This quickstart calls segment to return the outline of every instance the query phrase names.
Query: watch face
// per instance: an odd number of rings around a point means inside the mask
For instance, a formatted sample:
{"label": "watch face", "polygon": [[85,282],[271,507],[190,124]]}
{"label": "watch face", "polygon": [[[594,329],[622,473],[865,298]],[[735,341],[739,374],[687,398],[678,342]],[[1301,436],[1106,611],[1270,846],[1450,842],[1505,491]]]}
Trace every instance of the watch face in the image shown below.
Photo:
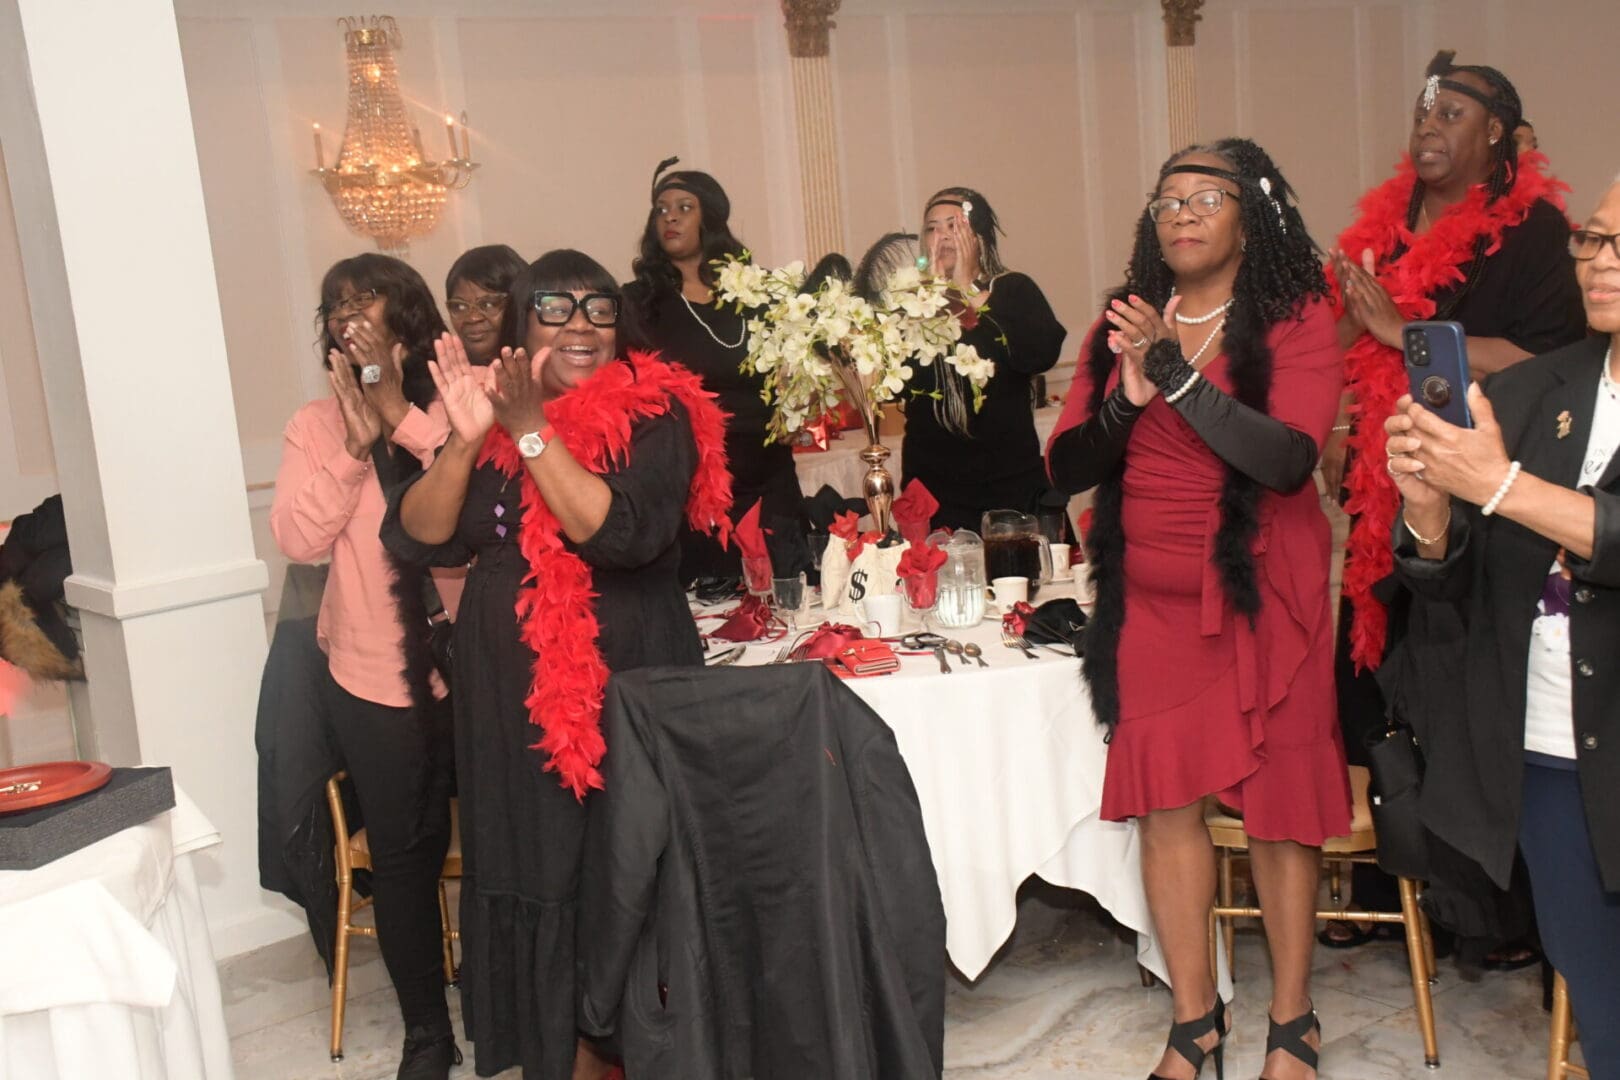
{"label": "watch face", "polygon": [[517,447],[522,455],[527,458],[537,457],[544,449],[546,445],[538,433],[531,432],[521,436],[517,443]]}

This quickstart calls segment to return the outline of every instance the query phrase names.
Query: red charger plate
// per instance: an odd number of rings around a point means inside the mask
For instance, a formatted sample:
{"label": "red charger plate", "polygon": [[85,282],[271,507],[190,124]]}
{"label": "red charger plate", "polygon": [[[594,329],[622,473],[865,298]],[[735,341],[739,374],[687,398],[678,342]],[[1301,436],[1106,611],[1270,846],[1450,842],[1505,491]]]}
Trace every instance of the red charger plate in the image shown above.
{"label": "red charger plate", "polygon": [[113,767],[103,762],[65,761],[17,767],[0,771],[0,815],[49,805],[97,790],[109,782]]}

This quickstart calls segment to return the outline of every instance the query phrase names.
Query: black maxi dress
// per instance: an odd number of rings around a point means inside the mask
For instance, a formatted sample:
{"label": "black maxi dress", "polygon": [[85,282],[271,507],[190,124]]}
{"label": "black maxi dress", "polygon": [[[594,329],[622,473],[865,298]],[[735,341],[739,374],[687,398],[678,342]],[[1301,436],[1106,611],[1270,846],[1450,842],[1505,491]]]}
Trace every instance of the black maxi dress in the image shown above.
{"label": "black maxi dress", "polygon": [[[1050,487],[1033,416],[1031,381],[1057,364],[1066,332],[1041,290],[1029,276],[1010,271],[995,278],[987,301],[988,309],[960,339],[996,364],[996,370],[986,387],[982,410],[972,413],[971,390],[964,383],[969,417],[966,436],[949,431],[940,420],[941,403],[924,396],[912,396],[906,406],[906,430],[902,446],[902,485],[919,478],[939,503],[933,526],[980,531],[983,512],[996,509],[1035,511],[1041,494]],[[916,366],[907,392],[922,395],[938,393],[947,374],[942,360],[925,367]]]}
{"label": "black maxi dress", "polygon": [[[508,479],[492,464],[473,471],[455,537],[444,545],[423,545],[404,533],[398,510],[408,483],[393,491],[381,538],[389,549],[406,560],[440,566],[471,564],[455,626],[453,648],[455,746],[464,865],[460,904],[462,1021],[481,1077],[521,1065],[523,1080],[569,1080],[576,1048],[575,922],[586,808],[547,771],[526,703],[536,656],[520,638],[514,603],[528,566],[519,548],[521,476]],[[610,672],[655,665],[702,665],[702,647],[676,572],[685,503],[696,465],[696,447],[685,410],[673,401],[669,412],[637,423],[625,467],[603,476],[613,493],[608,516],[597,534],[583,544],[568,544],[593,570],[599,649]]]}
{"label": "black maxi dress", "polygon": [[[717,308],[711,304],[692,304],[690,311],[678,288],[661,288],[651,293],[638,281],[624,285],[625,294],[643,317],[642,334],[648,347],[696,374],[728,415],[725,448],[732,475],[734,516],[740,518],[756,501],[764,499],[759,520],[766,526],[787,517],[804,528],[802,498],[791,447],[765,441],[773,409],[763,401],[764,377],[741,370],[747,351],[743,316],[729,307]],[[684,584],[700,577],[738,577],[741,573],[740,552],[722,547],[712,535],[682,528],[680,578]],[[795,568],[776,568],[788,577]]]}

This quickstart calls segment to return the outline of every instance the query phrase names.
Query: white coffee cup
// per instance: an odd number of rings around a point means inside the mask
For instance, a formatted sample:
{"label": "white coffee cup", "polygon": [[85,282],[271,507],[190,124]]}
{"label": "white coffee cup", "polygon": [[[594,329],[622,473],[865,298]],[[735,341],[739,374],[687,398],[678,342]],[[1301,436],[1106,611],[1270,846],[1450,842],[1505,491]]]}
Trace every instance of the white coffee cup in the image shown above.
{"label": "white coffee cup", "polygon": [[1019,603],[1028,602],[1029,578],[1022,576],[1009,576],[994,578],[990,585],[992,598],[997,607],[1004,613],[1010,611]]}
{"label": "white coffee cup", "polygon": [[1087,562],[1074,567],[1074,596],[1077,603],[1083,608],[1088,608],[1095,604],[1096,598],[1096,589],[1091,572],[1091,564]]}
{"label": "white coffee cup", "polygon": [[897,637],[901,631],[902,598],[896,593],[869,595],[858,602],[863,620],[869,629],[875,627],[879,637]]}
{"label": "white coffee cup", "polygon": [[1051,543],[1049,547],[1053,570],[1053,581],[1068,581],[1071,577],[1070,559],[1071,555],[1071,545],[1064,543]]}

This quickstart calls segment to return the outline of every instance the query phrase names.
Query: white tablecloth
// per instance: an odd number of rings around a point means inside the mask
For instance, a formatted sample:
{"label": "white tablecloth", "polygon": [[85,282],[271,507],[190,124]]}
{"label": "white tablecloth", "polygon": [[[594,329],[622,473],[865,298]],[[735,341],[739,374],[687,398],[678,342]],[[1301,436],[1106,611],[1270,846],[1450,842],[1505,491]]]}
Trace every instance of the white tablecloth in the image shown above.
{"label": "white tablecloth", "polygon": [[[1140,874],[1137,832],[1132,824],[1104,822],[1098,817],[1106,752],[1102,730],[1095,724],[1077,660],[1041,649],[1035,662],[1001,644],[997,619],[989,618],[974,629],[949,632],[960,640],[979,644],[990,668],[962,667],[952,658],[952,675],[942,675],[933,656],[903,658],[901,670],[891,675],[848,680],[848,685],[890,724],[916,787],[947,917],[947,949],[954,966],[969,979],[978,977],[1015,928],[1017,888],[1033,873],[1056,885],[1088,892],[1121,923],[1139,933],[1139,960],[1163,979],[1167,970],[1151,939],[1151,924]],[[780,645],[750,646],[741,663],[765,663],[774,657]]]}
{"label": "white tablecloth", "polygon": [[[805,495],[814,495],[825,484],[848,497],[860,497],[866,466],[857,456],[867,443],[863,432],[857,429],[845,432],[842,438],[831,442],[827,451],[795,453],[795,461],[801,488]],[[1044,452],[1045,444],[1056,424],[1061,410],[1054,405],[1035,411],[1036,430]],[[899,485],[902,475],[901,436],[885,436],[885,444],[892,451],[886,465]]]}
{"label": "white tablecloth", "polygon": [[0,1080],[127,1080],[231,1080],[232,1066],[216,968],[189,853],[219,843],[220,837],[190,798],[176,789],[177,808],[32,871],[0,871]]}

